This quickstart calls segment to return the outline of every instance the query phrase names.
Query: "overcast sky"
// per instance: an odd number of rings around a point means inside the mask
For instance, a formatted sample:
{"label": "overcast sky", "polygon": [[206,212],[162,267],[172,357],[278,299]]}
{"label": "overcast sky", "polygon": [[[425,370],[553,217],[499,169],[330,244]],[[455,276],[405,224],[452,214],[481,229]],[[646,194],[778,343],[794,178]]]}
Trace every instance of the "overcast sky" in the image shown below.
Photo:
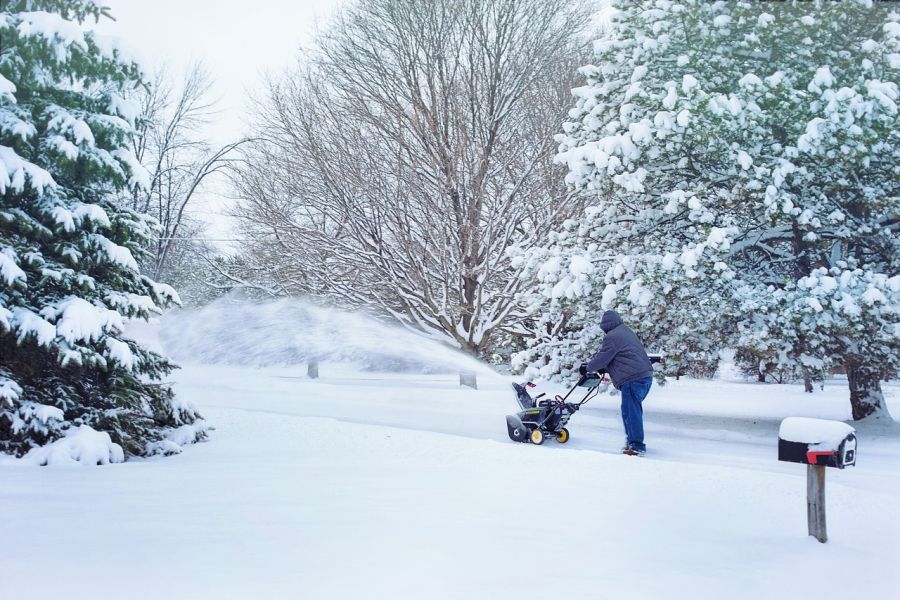
{"label": "overcast sky", "polygon": [[[116,21],[103,20],[92,27],[105,34],[117,36],[150,73],[158,65],[167,63],[178,78],[193,61],[201,60],[214,78],[213,94],[219,99],[219,113],[206,134],[213,143],[222,144],[240,137],[246,130],[246,101],[248,93],[259,88],[264,72],[277,72],[294,63],[300,55],[302,46],[310,43],[317,27],[324,25],[343,0],[104,0]],[[220,216],[227,204],[228,189],[224,181],[213,182],[194,209],[195,214],[202,214],[212,226],[209,235],[213,237],[229,237],[229,221]]]}
{"label": "overcast sky", "polygon": [[301,46],[310,42],[317,24],[323,25],[341,2],[335,0],[104,0],[116,21],[103,20],[96,28],[104,33],[119,36],[149,71],[161,63],[167,63],[180,73],[193,61],[202,60],[211,72],[215,81],[214,93],[221,97],[221,118],[210,135],[217,141],[227,141],[241,135],[247,92],[259,87],[261,76],[266,71],[280,71],[297,60]]}

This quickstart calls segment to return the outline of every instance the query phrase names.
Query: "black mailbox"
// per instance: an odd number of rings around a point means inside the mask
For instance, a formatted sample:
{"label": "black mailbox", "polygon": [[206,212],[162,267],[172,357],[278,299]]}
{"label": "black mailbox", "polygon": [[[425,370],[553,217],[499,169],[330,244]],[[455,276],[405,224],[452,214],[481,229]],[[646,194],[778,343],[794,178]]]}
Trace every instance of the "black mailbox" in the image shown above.
{"label": "black mailbox", "polygon": [[856,457],[857,439],[853,428],[843,422],[816,419],[798,418],[788,418],[783,421],[779,432],[778,451],[778,460],[811,465],[833,467],[842,469],[848,466],[855,465]]}
{"label": "black mailbox", "polygon": [[854,428],[843,422],[808,418],[792,417],[783,420],[779,429],[778,452],[778,459],[782,461],[793,462],[807,465],[807,519],[809,536],[814,536],[821,544],[828,540],[825,510],[825,479],[826,467],[842,468],[856,463],[857,440]]}

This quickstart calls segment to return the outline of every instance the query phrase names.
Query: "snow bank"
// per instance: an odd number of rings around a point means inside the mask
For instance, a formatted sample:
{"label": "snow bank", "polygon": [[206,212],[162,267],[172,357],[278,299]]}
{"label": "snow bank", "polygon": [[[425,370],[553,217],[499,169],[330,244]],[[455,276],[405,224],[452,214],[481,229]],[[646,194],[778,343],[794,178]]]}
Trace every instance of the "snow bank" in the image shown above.
{"label": "snow bank", "polygon": [[829,420],[799,417],[791,417],[783,420],[779,430],[779,437],[787,441],[811,444],[836,449],[846,436],[855,432],[854,428],[842,422]]}
{"label": "snow bank", "polygon": [[97,431],[85,424],[77,428],[70,429],[65,437],[45,446],[31,450],[23,459],[41,466],[74,464],[99,465],[124,462],[124,451],[118,444],[113,443],[108,433]]}

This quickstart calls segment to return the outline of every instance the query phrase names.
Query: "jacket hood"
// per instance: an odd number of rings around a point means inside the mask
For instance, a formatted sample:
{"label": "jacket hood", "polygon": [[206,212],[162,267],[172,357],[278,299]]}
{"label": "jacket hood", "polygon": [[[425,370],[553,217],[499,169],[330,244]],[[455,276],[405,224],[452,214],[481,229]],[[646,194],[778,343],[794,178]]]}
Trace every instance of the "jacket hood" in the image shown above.
{"label": "jacket hood", "polygon": [[600,322],[600,326],[604,333],[608,333],[614,328],[623,324],[621,317],[614,311],[611,310],[604,312]]}

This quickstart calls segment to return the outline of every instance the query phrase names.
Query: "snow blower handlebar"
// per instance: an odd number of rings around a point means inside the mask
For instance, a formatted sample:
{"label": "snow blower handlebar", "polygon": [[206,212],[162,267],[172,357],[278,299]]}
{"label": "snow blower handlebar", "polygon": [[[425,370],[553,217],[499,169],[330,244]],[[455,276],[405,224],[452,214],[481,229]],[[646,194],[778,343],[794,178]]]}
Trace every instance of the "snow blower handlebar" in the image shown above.
{"label": "snow blower handlebar", "polygon": [[[598,389],[601,384],[610,382],[606,377],[607,373],[605,369],[598,369],[600,370],[586,373],[580,376],[578,380],[575,384],[564,397],[556,395],[556,400],[564,402],[572,393],[578,387],[588,387],[589,389],[584,398],[575,405],[580,406],[599,393]],[[651,365],[656,364],[665,364],[665,355],[660,353],[648,354]]]}
{"label": "snow blower handlebar", "polygon": [[[605,377],[607,373],[605,369],[600,369],[596,371],[586,373],[580,376],[578,380],[564,396],[556,395],[553,399],[559,403],[565,403],[577,387],[587,387],[588,391],[580,401],[567,404],[576,410],[595,396],[599,394],[599,386],[610,381]],[[649,354],[650,364],[665,363],[663,354]],[[545,394],[540,394],[539,398]]]}
{"label": "snow blower handlebar", "polygon": [[588,390],[584,397],[578,402],[569,404],[576,410],[599,393],[599,387],[603,382],[604,370],[597,371],[580,376],[576,383],[572,387],[564,396],[557,395],[554,399],[558,402],[565,403],[577,387],[587,387]]}
{"label": "snow blower handlebar", "polygon": [[[555,399],[560,402],[565,402],[572,393],[578,387],[588,387],[588,391],[581,401],[572,404],[576,409],[581,406],[594,397],[599,393],[599,386],[604,383],[608,383],[609,379],[605,377],[607,373],[605,369],[599,369],[599,370],[581,375],[578,380],[565,396],[561,396],[557,395]],[[665,364],[665,358],[664,354],[653,353],[648,355],[651,365],[656,364]]]}

